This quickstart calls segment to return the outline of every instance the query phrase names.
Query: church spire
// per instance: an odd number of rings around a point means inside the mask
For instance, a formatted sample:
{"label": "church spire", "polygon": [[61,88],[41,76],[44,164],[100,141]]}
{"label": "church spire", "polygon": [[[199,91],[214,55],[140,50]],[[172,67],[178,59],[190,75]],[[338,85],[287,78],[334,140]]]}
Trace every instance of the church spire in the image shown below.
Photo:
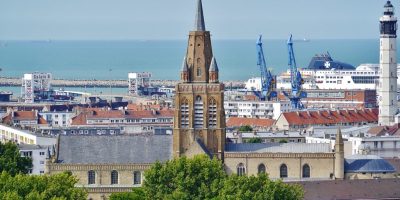
{"label": "church spire", "polygon": [[195,30],[193,31],[205,31],[205,25],[203,11],[202,4],[202,0],[198,0],[197,11],[196,10],[195,26]]}

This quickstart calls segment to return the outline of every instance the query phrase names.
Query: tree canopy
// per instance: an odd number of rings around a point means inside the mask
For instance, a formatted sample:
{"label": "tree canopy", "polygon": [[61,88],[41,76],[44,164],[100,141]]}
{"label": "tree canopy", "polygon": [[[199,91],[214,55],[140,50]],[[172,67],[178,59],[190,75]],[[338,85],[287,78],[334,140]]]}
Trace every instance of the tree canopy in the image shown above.
{"label": "tree canopy", "polygon": [[244,125],[240,127],[239,130],[241,132],[249,132],[253,131],[253,128],[249,125]]}
{"label": "tree canopy", "polygon": [[184,157],[168,161],[165,164],[159,163],[154,164],[150,169],[145,172],[145,179],[142,188],[135,188],[133,192],[128,193],[112,194],[109,200],[120,200],[124,199],[133,200],[139,200],[143,199],[152,200],[190,200],[194,199],[233,200],[254,200],[274,200],[272,199],[294,200],[303,199],[303,191],[301,187],[297,185],[288,185],[279,181],[271,181],[264,173],[257,176],[248,176],[226,175],[221,162],[216,159],[211,159],[206,156],[195,156],[192,160]]}
{"label": "tree canopy", "polygon": [[14,176],[19,173],[24,173],[24,174],[28,173],[29,169],[32,168],[32,162],[31,158],[25,157],[21,157],[18,147],[16,144],[11,142],[3,143],[0,142],[0,172],[4,171],[8,173],[13,176]]}
{"label": "tree canopy", "polygon": [[6,172],[2,172],[0,176],[0,199],[8,200],[62,200],[84,200],[87,198],[87,194],[85,190],[81,188],[76,188],[73,186],[77,183],[77,179],[70,174],[66,172],[53,175],[31,175],[31,176],[20,174],[13,176]]}

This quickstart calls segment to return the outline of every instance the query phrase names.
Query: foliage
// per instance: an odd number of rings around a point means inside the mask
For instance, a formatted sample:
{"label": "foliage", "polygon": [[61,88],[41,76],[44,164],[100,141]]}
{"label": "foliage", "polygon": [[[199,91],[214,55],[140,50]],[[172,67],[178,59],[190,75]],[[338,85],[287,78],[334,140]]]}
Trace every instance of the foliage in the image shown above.
{"label": "foliage", "polygon": [[285,184],[280,181],[271,181],[264,173],[257,176],[239,176],[235,175],[227,176],[220,161],[216,159],[210,159],[206,156],[195,156],[192,160],[184,157],[172,160],[164,164],[158,163],[154,164],[149,170],[145,172],[145,179],[142,189],[136,189],[132,192],[111,195],[110,200],[140,200],[144,199],[151,200],[187,200],[196,199],[231,200],[251,199],[259,200],[270,199],[297,200],[303,198],[303,191],[301,187],[297,185],[289,185]]}
{"label": "foliage", "polygon": [[253,128],[249,125],[243,125],[245,126],[241,126],[239,129],[240,132],[249,132],[253,131]]}
{"label": "foliage", "polygon": [[281,143],[287,143],[289,142],[285,139],[282,139],[278,142]]}
{"label": "foliage", "polygon": [[260,138],[251,138],[247,140],[246,139],[246,143],[262,143],[262,139]]}
{"label": "foliage", "polygon": [[145,199],[145,194],[143,188],[134,188],[133,187],[132,192],[114,193],[110,196],[109,200],[140,200]]}
{"label": "foliage", "polygon": [[219,188],[221,187],[221,182],[226,176],[221,162],[216,159],[211,159],[204,155],[196,156],[192,159],[188,159],[185,157],[168,161],[164,164],[158,163],[154,164],[145,174],[144,188],[147,199],[186,199],[190,200],[195,199],[208,199],[217,196]]}
{"label": "foliage", "polygon": [[29,169],[32,168],[32,162],[31,158],[25,157],[21,157],[18,147],[16,144],[11,142],[3,143],[0,142],[0,172],[6,171],[7,172],[13,176],[14,176],[19,173],[24,173],[24,174],[28,173]]}
{"label": "foliage", "polygon": [[300,185],[291,185],[285,184],[280,181],[271,181],[263,172],[257,176],[242,176],[232,175],[227,178],[224,182],[224,186],[220,191],[218,199],[225,200],[272,200],[276,199],[283,200],[299,200],[303,198],[303,191]]}
{"label": "foliage", "polygon": [[77,183],[77,179],[69,173],[63,173],[52,175],[44,175],[40,176],[36,175],[26,175],[20,174],[13,176],[6,172],[2,172],[0,176],[0,199],[10,199],[43,200],[85,200],[87,196],[86,191],[80,188],[76,188],[73,186]]}

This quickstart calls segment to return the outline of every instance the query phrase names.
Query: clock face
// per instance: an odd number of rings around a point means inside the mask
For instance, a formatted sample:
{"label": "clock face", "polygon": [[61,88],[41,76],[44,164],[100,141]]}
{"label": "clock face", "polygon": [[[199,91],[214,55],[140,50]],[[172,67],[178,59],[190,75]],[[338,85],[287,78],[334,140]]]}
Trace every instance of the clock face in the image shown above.
{"label": "clock face", "polygon": [[325,68],[328,68],[326,69],[330,68],[330,62],[328,61],[327,60],[324,64]]}

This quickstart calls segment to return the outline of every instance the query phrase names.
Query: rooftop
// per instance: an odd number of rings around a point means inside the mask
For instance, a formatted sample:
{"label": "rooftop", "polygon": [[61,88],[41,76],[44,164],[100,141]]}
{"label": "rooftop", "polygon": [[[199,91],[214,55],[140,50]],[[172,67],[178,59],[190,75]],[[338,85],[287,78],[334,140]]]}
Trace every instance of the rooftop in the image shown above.
{"label": "rooftop", "polygon": [[58,144],[58,157],[57,159],[59,163],[80,164],[99,164],[103,163],[112,164],[128,164],[132,163],[139,164],[146,164],[153,163],[160,160],[161,162],[172,159],[172,135],[134,136],[65,136],[61,135]]}
{"label": "rooftop", "polygon": [[351,172],[362,173],[377,173],[390,172],[394,172],[396,171],[392,165],[387,161],[375,155],[357,155],[357,154],[345,158],[345,172],[347,173]]}
{"label": "rooftop", "polygon": [[235,143],[237,144],[231,143],[227,143],[224,150],[228,153],[239,153],[243,152],[264,153],[332,153],[331,149],[330,144],[316,143],[311,144],[301,143]]}

